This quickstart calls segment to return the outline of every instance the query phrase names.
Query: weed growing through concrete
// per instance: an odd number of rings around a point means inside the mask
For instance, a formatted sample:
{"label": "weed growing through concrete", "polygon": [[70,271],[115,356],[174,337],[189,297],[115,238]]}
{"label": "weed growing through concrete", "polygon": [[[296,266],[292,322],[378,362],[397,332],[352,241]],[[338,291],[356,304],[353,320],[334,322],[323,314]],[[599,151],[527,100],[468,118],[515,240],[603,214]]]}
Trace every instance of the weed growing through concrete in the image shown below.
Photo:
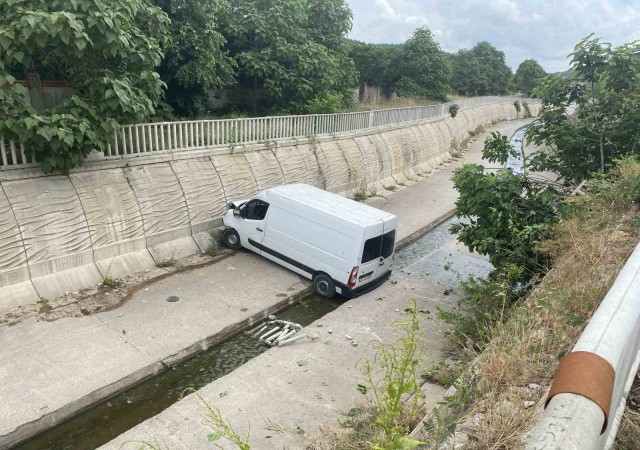
{"label": "weed growing through concrete", "polygon": [[[201,396],[197,393],[194,393],[205,406],[205,411],[202,416],[205,424],[212,430],[212,433],[207,436],[208,441],[214,443],[221,439],[225,439],[236,446],[240,450],[250,450],[252,446],[248,443],[249,435],[249,430],[247,433],[247,437],[243,438],[233,429],[229,421],[224,418],[218,408],[208,402]],[[217,444],[213,444],[222,449],[223,447]]]}
{"label": "weed growing through concrete", "polygon": [[371,197],[375,195],[375,191],[369,188],[366,181],[362,181],[354,192],[353,195],[353,199],[359,202],[362,202]]}
{"label": "weed growing through concrete", "polygon": [[49,299],[43,298],[45,297],[40,297],[40,299],[36,302],[40,305],[40,309],[39,312],[42,313],[50,311],[52,308],[48,300]]}
{"label": "weed growing through concrete", "polygon": [[177,249],[175,246],[172,250],[172,252],[171,257],[165,260],[160,261],[155,265],[159,268],[163,268],[178,267],[179,263],[175,256]]}
{"label": "weed growing through concrete", "polygon": [[218,256],[221,252],[220,245],[219,246],[220,237],[217,229],[211,228],[208,232],[211,238],[211,241],[205,253],[212,257]]}
{"label": "weed growing through concrete", "polygon": [[166,268],[175,267],[177,263],[177,260],[173,258],[168,259],[164,260],[163,260],[156,264],[157,267],[160,268]]}
{"label": "weed growing through concrete", "polygon": [[365,360],[360,365],[365,381],[357,388],[364,394],[371,392],[375,403],[377,416],[374,420],[380,431],[373,436],[371,448],[377,449],[416,448],[422,443],[408,436],[410,428],[418,418],[424,398],[421,388],[421,358],[424,345],[423,340],[422,319],[416,305],[416,299],[410,299],[404,313],[394,326],[401,335],[395,343],[381,343],[375,340],[371,345],[376,347],[376,354],[373,361]]}

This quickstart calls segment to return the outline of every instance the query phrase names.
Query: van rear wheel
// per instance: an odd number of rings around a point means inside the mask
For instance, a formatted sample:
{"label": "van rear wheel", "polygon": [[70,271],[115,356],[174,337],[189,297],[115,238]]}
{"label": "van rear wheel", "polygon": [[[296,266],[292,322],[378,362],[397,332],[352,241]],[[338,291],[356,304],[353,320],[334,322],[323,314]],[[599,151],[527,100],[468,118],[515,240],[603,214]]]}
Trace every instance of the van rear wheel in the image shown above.
{"label": "van rear wheel", "polygon": [[238,233],[235,229],[230,228],[224,231],[223,238],[223,244],[228,248],[236,250],[241,248],[241,244],[240,237]]}
{"label": "van rear wheel", "polygon": [[331,298],[335,296],[336,292],[335,284],[331,277],[324,273],[320,273],[314,277],[313,282],[314,289],[315,293],[323,297],[327,298]]}

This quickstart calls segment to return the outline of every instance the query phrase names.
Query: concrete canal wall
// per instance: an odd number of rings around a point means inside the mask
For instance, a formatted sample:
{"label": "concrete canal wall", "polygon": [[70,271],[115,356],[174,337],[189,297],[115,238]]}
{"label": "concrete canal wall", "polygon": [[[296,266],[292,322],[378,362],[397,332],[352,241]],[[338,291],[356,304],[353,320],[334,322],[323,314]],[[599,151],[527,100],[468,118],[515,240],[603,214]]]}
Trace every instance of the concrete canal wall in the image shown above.
{"label": "concrete canal wall", "polygon": [[[98,284],[106,276],[114,278],[150,268],[166,260],[182,258],[206,250],[211,241],[208,230],[217,224],[229,201],[250,197],[260,190],[286,183],[306,183],[348,196],[361,192],[380,194],[428,175],[450,158],[450,150],[478,126],[519,117],[513,104],[505,102],[461,109],[456,118],[446,117],[353,132],[252,145],[209,149],[87,162],[68,176],[46,176],[37,168],[7,168],[0,171],[0,310],[6,310]],[[532,114],[537,114],[539,104],[529,105]]]}

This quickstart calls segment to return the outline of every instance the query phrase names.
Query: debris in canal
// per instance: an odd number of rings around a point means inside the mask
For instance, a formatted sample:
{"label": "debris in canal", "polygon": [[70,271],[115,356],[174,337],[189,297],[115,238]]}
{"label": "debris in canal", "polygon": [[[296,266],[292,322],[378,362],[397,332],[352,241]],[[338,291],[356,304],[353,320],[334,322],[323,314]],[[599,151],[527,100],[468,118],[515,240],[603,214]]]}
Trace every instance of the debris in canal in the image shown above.
{"label": "debris in canal", "polygon": [[317,336],[311,336],[304,332],[302,332],[302,325],[292,322],[275,319],[275,316],[269,316],[268,321],[253,334],[253,337],[257,337],[259,342],[272,346],[283,346],[300,340],[306,338],[313,340],[317,339]]}

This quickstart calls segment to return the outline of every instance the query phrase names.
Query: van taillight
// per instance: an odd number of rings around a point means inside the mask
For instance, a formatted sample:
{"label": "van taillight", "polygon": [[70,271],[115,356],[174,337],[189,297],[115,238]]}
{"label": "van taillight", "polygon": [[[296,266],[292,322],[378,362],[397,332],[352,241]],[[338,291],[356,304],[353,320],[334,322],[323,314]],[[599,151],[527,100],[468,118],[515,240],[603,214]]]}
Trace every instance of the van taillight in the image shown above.
{"label": "van taillight", "polygon": [[351,287],[355,287],[359,269],[357,266],[352,269],[348,282],[348,286]]}

